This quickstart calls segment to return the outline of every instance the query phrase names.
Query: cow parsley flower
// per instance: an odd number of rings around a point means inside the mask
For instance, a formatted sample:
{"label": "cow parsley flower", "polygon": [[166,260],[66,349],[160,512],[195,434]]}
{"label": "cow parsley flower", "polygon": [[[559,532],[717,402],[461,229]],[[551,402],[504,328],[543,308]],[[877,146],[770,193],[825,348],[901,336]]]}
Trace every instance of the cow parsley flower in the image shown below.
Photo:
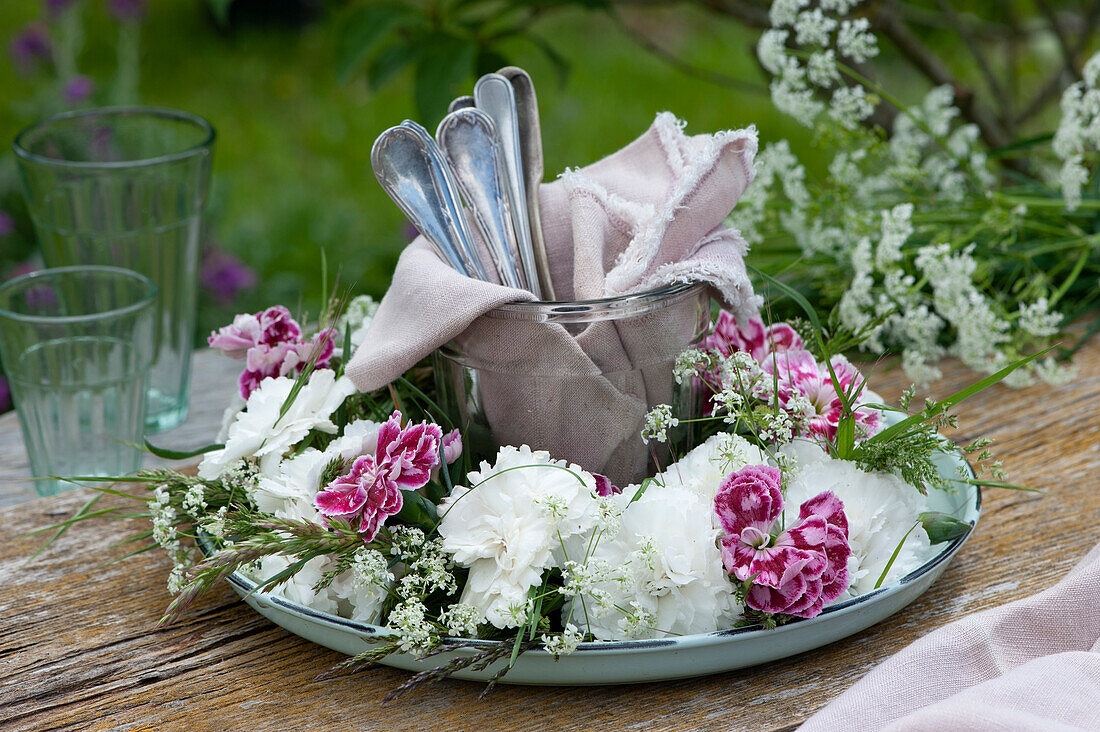
{"label": "cow parsley flower", "polygon": [[807,127],[812,127],[817,117],[825,108],[824,103],[815,98],[813,90],[807,86],[801,75],[792,73],[788,70],[781,78],[773,79],[770,84],[771,98],[777,109]]}
{"label": "cow parsley flower", "polygon": [[1019,304],[1018,325],[1025,331],[1038,338],[1046,338],[1055,335],[1062,323],[1063,317],[1061,313],[1050,311],[1047,298],[1042,297],[1030,304]]}
{"label": "cow parsley flower", "polygon": [[473,637],[477,635],[478,626],[481,621],[481,616],[477,608],[471,605],[457,602],[440,615],[440,622],[444,624],[449,634],[456,637]]}
{"label": "cow parsley flower", "polygon": [[652,438],[661,443],[667,442],[668,430],[674,428],[679,424],[679,420],[672,416],[671,406],[667,404],[659,404],[646,414],[644,426],[641,435],[643,442],[647,445]]}
{"label": "cow parsley flower", "polygon": [[415,600],[408,600],[398,605],[390,612],[388,620],[388,627],[396,633],[400,650],[407,653],[421,655],[429,651],[437,644],[439,639],[432,625],[427,619],[427,612],[423,603]]}
{"label": "cow parsley flower", "polygon": [[382,608],[394,583],[394,575],[390,570],[385,557],[379,551],[362,547],[356,551],[351,561],[349,570],[337,575],[327,589],[328,597],[341,601],[351,610],[347,613],[342,613],[357,621],[374,624],[380,621]]}
{"label": "cow parsley flower", "polygon": [[[511,612],[512,606],[526,607],[530,588],[541,583],[544,570],[563,566],[562,541],[591,530],[597,523],[596,479],[578,466],[552,459],[548,453],[522,447],[502,446],[493,465],[486,462],[467,476],[469,487],[457,485],[438,507],[441,519],[438,529],[444,551],[452,555],[456,564],[470,569],[461,601],[477,608],[482,618],[499,628],[517,627],[526,615]],[[547,502],[562,510],[547,511]]]}
{"label": "cow parsley flower", "polygon": [[769,18],[773,28],[794,25],[798,18],[800,11],[804,8],[809,5],[809,0],[775,0],[772,4],[769,13]]}
{"label": "cow parsley flower", "polygon": [[1082,200],[1081,191],[1089,179],[1089,172],[1083,163],[1083,156],[1079,154],[1073,154],[1065,160],[1059,172],[1058,180],[1066,206],[1066,210],[1070,212],[1074,211],[1079,207]]}
{"label": "cow parsley flower", "polygon": [[858,63],[863,63],[878,55],[877,39],[870,31],[870,21],[866,18],[842,20],[837,37],[837,48],[842,55]]}
{"label": "cow parsley flower", "polygon": [[815,8],[811,10],[803,10],[797,17],[793,26],[796,34],[795,42],[801,46],[809,45],[828,46],[830,39],[830,35],[839,23],[833,18],[826,16],[820,8]]}
{"label": "cow parsley flower", "polygon": [[551,654],[556,660],[563,655],[569,655],[576,651],[582,641],[584,636],[575,625],[570,623],[566,625],[564,630],[559,634],[552,636],[544,634],[540,637],[547,652]]}
{"label": "cow parsley flower", "polygon": [[831,11],[841,16],[849,13],[851,9],[860,4],[864,0],[820,0],[820,4],[821,8],[827,11]]}
{"label": "cow parsley flower", "polygon": [[762,66],[773,76],[780,76],[793,59],[788,56],[786,50],[786,42],[789,36],[789,32],[784,30],[769,29],[762,33],[757,46],[757,55]]}
{"label": "cow parsley flower", "polygon": [[855,129],[860,122],[870,116],[874,110],[874,103],[868,98],[863,86],[842,86],[835,90],[832,96],[828,111],[829,115],[843,127],[850,130]]}
{"label": "cow parsley flower", "polygon": [[836,61],[835,52],[831,49],[812,53],[807,64],[807,73],[809,81],[815,86],[825,89],[831,88],[841,79]]}

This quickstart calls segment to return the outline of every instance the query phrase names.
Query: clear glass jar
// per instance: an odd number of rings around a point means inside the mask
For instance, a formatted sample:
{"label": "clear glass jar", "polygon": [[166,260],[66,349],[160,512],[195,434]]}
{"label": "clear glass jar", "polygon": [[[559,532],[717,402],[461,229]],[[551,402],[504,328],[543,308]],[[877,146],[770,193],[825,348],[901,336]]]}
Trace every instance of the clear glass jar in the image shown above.
{"label": "clear glass jar", "polygon": [[643,442],[641,434],[647,412],[659,404],[669,404],[680,419],[698,416],[701,398],[693,379],[677,385],[672,370],[678,354],[700,343],[708,331],[710,312],[710,289],[702,284],[675,285],[650,292],[587,301],[508,303],[486,314],[437,352],[435,371],[443,406],[458,423],[473,455],[490,459],[500,445],[527,445],[606,476],[617,486],[636,483],[668,464],[671,446],[690,443],[691,422],[671,432],[669,443]]}

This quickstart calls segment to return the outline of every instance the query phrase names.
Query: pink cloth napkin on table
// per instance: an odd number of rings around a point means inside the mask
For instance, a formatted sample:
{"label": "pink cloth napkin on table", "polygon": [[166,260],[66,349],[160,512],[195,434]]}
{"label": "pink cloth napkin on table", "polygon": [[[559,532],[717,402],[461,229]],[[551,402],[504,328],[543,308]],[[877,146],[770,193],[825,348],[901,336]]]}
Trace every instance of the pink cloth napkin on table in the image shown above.
{"label": "pink cloth napkin on table", "polygon": [[[486,411],[498,442],[531,445],[605,475],[636,460],[636,455],[622,454],[628,432],[637,435],[648,407],[660,396],[653,389],[671,390],[652,377],[648,388],[639,375],[614,382],[598,375],[627,369],[666,339],[681,337],[687,323],[652,323],[634,333],[609,323],[595,323],[575,337],[558,324],[526,329],[485,314],[503,304],[534,299],[532,293],[463,277],[445,264],[421,237],[405,249],[366,337],[348,365],[348,376],[365,392],[388,384],[437,348],[454,338],[465,351],[509,374],[538,373],[547,378],[541,384],[510,385],[508,377],[483,376],[481,387]],[[757,140],[754,128],[687,137],[675,116],[661,112],[647,132],[625,148],[581,170],[570,170],[540,189],[540,213],[557,300],[590,299],[642,292],[677,283],[707,282],[734,312],[747,317],[759,307],[744,267],[745,243],[738,233],[722,224],[752,179]]]}
{"label": "pink cloth napkin on table", "polygon": [[997,730],[1100,730],[1100,544],[1053,587],[1036,595],[960,619],[923,637],[884,662],[806,722],[799,732],[885,730],[895,731],[926,730],[992,731]]}

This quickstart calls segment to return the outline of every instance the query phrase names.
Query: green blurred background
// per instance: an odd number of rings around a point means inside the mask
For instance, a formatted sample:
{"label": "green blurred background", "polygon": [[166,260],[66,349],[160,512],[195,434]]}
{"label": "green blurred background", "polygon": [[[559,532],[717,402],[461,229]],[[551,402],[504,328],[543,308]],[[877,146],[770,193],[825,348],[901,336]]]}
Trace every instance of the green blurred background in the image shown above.
{"label": "green blurred background", "polygon": [[[237,312],[275,303],[314,306],[321,293],[321,249],[326,253],[331,272],[338,265],[343,283],[378,297],[386,290],[395,261],[409,234],[403,216],[378,186],[368,162],[372,142],[382,130],[407,118],[416,118],[411,68],[372,91],[363,76],[339,83],[335,42],[348,8],[338,5],[302,9],[293,3],[273,3],[252,13],[230,13],[228,24],[220,24],[202,0],[153,0],[142,10],[138,94],[141,103],[181,108],[207,117],[218,130],[208,243],[240,259],[255,272],[257,285],[220,300],[210,292],[203,297],[199,336]],[[689,123],[689,131],[702,132],[756,124],[765,139],[808,137],[772,107],[752,50],[757,32],[695,12],[676,9],[649,13],[642,20],[672,49],[691,62],[752,83],[756,88],[736,90],[684,74],[617,31],[610,18],[569,9],[541,23],[538,30],[570,65],[565,76],[540,51],[521,39],[504,45],[510,60],[526,67],[538,85],[548,181],[568,166],[584,165],[619,148],[643,132],[659,110],[670,110]],[[0,137],[7,141],[51,106],[49,99],[59,97],[47,73],[23,73],[10,61],[0,64]],[[103,103],[116,70],[117,25],[107,2],[87,0],[83,12],[85,38],[78,69],[94,81],[97,91],[74,107]],[[24,29],[47,15],[40,0],[0,2],[0,33],[9,43]],[[2,264],[8,271],[31,254],[30,231],[21,230],[3,239]],[[19,214],[11,155],[3,160],[4,206]]]}

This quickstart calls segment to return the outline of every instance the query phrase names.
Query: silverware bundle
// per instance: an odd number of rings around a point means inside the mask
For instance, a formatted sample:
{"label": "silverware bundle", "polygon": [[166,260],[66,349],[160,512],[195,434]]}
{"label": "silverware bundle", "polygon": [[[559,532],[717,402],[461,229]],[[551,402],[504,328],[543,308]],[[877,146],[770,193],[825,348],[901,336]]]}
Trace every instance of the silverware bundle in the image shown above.
{"label": "silverware bundle", "polygon": [[488,281],[487,268],[480,258],[463,207],[463,199],[492,258],[492,264],[503,285],[531,291],[540,300],[554,300],[538,207],[538,188],[544,172],[538,110],[534,87],[527,72],[516,67],[507,67],[477,80],[473,95],[453,100],[433,139],[421,125],[408,120],[382,133],[374,143],[371,156],[372,166],[381,186],[450,266],[467,276]]}

